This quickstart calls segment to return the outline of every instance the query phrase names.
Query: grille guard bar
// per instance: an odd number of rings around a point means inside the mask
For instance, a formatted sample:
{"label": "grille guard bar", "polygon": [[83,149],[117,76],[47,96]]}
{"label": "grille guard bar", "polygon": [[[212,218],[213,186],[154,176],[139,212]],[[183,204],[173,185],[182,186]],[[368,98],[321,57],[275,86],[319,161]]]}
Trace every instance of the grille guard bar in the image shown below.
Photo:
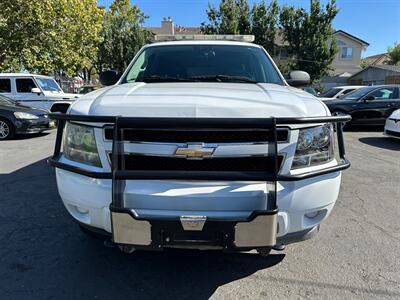
{"label": "grille guard bar", "polygon": [[[171,118],[155,118],[108,116],[89,116],[62,114],[49,114],[49,116],[58,121],[56,141],[53,156],[48,160],[48,164],[54,167],[98,179],[112,179],[113,193],[112,206],[122,208],[122,192],[124,188],[123,180],[137,180],[141,179],[154,180],[172,179],[179,180],[221,180],[244,181],[259,181],[274,182],[275,188],[272,192],[272,202],[269,209],[276,209],[276,181],[297,181],[343,170],[350,168],[350,162],[346,159],[343,135],[343,124],[351,120],[351,116],[340,116],[297,118]],[[265,129],[272,130],[273,139],[268,144],[268,153],[275,158],[271,171],[262,172],[258,171],[240,172],[182,171],[159,171],[155,170],[147,171],[124,170],[122,159],[124,151],[123,140],[123,132],[125,128],[134,129],[153,129],[162,128],[163,130],[192,129]],[[294,175],[279,175],[277,140],[277,125],[321,124],[322,123],[332,123],[337,125],[336,130],[340,162],[338,165],[320,170]],[[66,121],[97,123],[104,123],[114,125],[112,152],[112,172],[95,172],[84,169],[60,162],[62,138],[64,127]]]}

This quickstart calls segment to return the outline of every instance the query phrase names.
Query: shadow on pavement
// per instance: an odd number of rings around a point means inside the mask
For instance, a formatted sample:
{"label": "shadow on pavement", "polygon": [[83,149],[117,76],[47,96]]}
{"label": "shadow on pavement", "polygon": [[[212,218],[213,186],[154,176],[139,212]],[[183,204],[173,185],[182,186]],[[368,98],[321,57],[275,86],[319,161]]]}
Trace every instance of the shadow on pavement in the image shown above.
{"label": "shadow on pavement", "polygon": [[37,137],[41,137],[49,135],[50,133],[46,131],[46,132],[37,133],[31,134],[19,134],[15,136],[14,140],[25,140],[32,139]]}
{"label": "shadow on pavement", "polygon": [[83,234],[64,208],[57,192],[54,170],[47,166],[44,159],[7,175],[0,175],[0,244],[0,296],[9,299],[81,299],[94,298],[102,299],[197,298],[204,299],[210,297],[218,287],[231,282],[248,276],[262,269],[273,267],[284,259],[285,254],[277,254],[264,258],[252,253],[222,254],[222,252],[170,250],[163,252],[137,252],[130,255],[123,254],[116,248],[104,248],[103,242],[89,237]]}
{"label": "shadow on pavement", "polygon": [[368,145],[380,148],[390,150],[400,151],[400,140],[393,138],[383,136],[381,137],[367,137],[359,138],[360,142]]}

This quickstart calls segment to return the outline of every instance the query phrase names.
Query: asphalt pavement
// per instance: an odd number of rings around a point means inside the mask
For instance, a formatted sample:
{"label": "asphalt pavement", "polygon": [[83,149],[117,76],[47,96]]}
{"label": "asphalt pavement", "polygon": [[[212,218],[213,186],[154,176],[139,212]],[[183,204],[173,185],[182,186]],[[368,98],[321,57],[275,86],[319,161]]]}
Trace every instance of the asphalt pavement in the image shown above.
{"label": "asphalt pavement", "polygon": [[254,253],[223,254],[219,252],[186,250],[169,250],[161,253],[139,252],[129,255],[121,253],[118,249],[104,247],[102,241],[88,237],[82,233],[64,208],[57,192],[54,170],[46,165],[46,159],[53,150],[55,131],[37,136],[25,136],[13,141],[0,141],[0,299],[163,299],[167,298],[190,299],[278,299],[317,299],[367,299],[400,299],[400,141],[384,137],[380,131],[361,128],[345,132],[347,155],[353,166],[343,174],[341,192],[337,203],[331,215],[323,225],[317,237],[305,242],[288,246],[284,252],[274,252],[266,259]]}

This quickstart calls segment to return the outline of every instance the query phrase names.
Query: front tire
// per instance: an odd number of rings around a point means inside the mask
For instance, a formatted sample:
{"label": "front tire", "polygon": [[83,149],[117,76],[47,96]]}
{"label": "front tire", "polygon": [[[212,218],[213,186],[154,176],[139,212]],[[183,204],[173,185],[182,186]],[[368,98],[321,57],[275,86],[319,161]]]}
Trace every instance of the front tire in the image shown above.
{"label": "front tire", "polygon": [[11,122],[7,120],[3,119],[0,119],[0,140],[8,140],[14,138],[15,134],[15,131],[13,126]]}

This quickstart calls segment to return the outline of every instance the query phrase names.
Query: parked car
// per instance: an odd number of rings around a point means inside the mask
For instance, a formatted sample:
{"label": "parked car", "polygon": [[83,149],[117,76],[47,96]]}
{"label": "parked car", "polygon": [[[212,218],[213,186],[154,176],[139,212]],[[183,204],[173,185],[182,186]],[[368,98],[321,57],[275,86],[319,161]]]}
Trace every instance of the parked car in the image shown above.
{"label": "parked car", "polygon": [[12,139],[17,134],[29,134],[42,132],[49,129],[54,125],[54,121],[50,121],[48,116],[49,112],[45,110],[20,105],[10,98],[0,95],[0,140]]}
{"label": "parked car", "polygon": [[352,116],[351,124],[359,124],[380,125],[385,123],[385,121],[393,111],[400,108],[399,85],[380,85],[378,86],[370,86],[361,88],[339,99],[335,100],[325,101],[332,114],[339,115],[348,114]]}
{"label": "parked car", "polygon": [[74,94],[64,93],[58,84],[53,78],[46,76],[32,74],[16,73],[0,73],[0,95],[6,96],[13,99],[22,105],[50,110],[52,112],[66,112],[70,104],[81,96],[78,94]]}
{"label": "parked car", "polygon": [[400,108],[392,113],[386,121],[385,125],[384,134],[388,136],[396,138],[400,138]]}
{"label": "parked car", "polygon": [[353,85],[355,86],[340,86],[332,88],[327,91],[319,96],[321,100],[325,101],[326,100],[334,100],[338,98],[341,98],[350,93],[358,89],[365,87],[366,86],[357,86]]}
{"label": "parked car", "polygon": [[[344,157],[344,142],[338,125],[339,161],[335,159],[332,123],[348,121],[349,117],[331,117],[325,105],[313,96],[291,86],[303,86],[309,83],[309,74],[293,70],[286,82],[267,52],[260,46],[235,40],[205,40],[211,36],[189,37],[204,40],[153,43],[141,49],[121,78],[111,70],[100,75],[101,83],[109,86],[83,96],[72,104],[66,115],[53,115],[60,123],[54,155],[48,163],[55,167],[59,194],[71,216],[85,229],[104,234],[123,251],[130,253],[136,249],[159,250],[170,247],[235,251],[256,249],[261,255],[267,255],[271,249],[282,249],[282,245],[305,240],[315,235],[320,225],[329,215],[338,197],[342,171],[351,165]],[[63,141],[63,153],[59,152]]]}
{"label": "parked car", "polygon": [[83,86],[78,89],[78,93],[81,94],[86,94],[90,92],[94,91],[100,88],[100,86],[92,85],[86,85],[84,86]]}

